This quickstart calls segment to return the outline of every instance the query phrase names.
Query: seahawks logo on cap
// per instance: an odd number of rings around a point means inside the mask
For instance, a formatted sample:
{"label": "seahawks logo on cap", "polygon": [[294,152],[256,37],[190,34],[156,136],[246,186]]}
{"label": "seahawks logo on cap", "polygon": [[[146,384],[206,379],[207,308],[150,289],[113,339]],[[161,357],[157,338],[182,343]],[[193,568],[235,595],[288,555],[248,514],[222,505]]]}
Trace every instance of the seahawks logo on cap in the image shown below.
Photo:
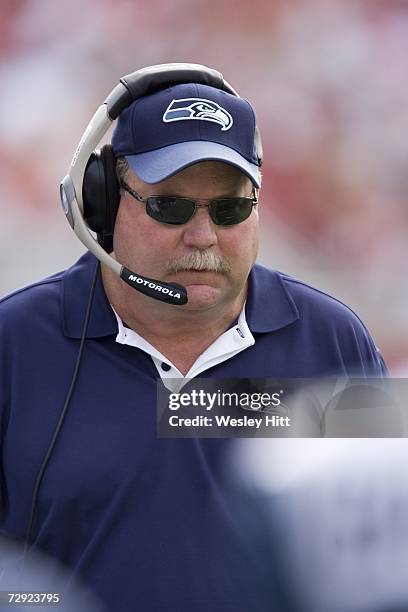
{"label": "seahawks logo on cap", "polygon": [[167,108],[163,116],[163,122],[169,122],[187,120],[199,120],[212,122],[220,125],[222,131],[229,130],[234,122],[229,112],[213,101],[200,98],[186,98],[184,99],[173,99]]}

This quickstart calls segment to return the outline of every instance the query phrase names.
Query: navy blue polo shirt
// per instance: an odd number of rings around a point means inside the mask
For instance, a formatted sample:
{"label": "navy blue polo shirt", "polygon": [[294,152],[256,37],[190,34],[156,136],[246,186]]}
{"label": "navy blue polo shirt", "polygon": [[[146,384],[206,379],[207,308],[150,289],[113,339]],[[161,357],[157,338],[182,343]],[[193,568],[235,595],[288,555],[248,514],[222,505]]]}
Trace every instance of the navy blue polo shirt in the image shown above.
{"label": "navy blue polo shirt", "polygon": [[[229,441],[222,439],[156,439],[156,386],[159,376],[151,357],[138,348],[116,343],[117,322],[99,279],[96,289],[80,372],[64,424],[41,485],[32,542],[78,575],[111,611],[240,612],[257,609],[248,570],[250,562],[234,525],[233,513],[224,500],[221,474]],[[11,538],[25,538],[34,484],[66,397],[78,351],[87,300],[97,260],[88,252],[71,268],[4,298],[0,304],[0,362],[1,486],[0,533]],[[285,275],[256,264],[250,274],[246,316],[255,344],[199,375],[220,378],[251,377],[384,376],[387,370],[366,328],[349,308],[323,293]]]}

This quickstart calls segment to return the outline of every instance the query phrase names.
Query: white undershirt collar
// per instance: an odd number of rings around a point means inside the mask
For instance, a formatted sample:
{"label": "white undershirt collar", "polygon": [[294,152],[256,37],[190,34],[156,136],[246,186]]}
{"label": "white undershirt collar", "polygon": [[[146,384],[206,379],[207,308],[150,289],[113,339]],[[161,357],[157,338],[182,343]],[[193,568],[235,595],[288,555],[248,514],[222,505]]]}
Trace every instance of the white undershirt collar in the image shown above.
{"label": "white undershirt collar", "polygon": [[245,303],[237,321],[237,323],[218,337],[195,361],[185,376],[180,372],[174,364],[151,344],[135,331],[124,326],[123,322],[111,305],[118,323],[118,333],[116,337],[116,342],[138,348],[150,355],[164,384],[170,391],[177,392],[185,384],[186,380],[197,376],[206,370],[232,357],[256,342],[247,324],[245,314]]}

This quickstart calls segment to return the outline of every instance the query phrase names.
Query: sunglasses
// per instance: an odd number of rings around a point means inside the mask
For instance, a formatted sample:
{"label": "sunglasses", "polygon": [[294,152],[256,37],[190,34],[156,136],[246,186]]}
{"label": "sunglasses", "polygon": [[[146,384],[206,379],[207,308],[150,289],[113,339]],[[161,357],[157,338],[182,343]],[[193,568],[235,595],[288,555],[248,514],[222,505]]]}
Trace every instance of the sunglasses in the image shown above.
{"label": "sunglasses", "polygon": [[258,203],[257,192],[255,188],[252,197],[235,197],[215,199],[204,205],[199,204],[194,200],[187,198],[175,196],[151,196],[144,198],[134,190],[126,183],[122,181],[121,187],[138,201],[146,204],[146,213],[152,218],[162,223],[174,225],[181,225],[187,223],[193,216],[199,207],[207,207],[211,218],[214,224],[221,226],[229,226],[238,224],[246,220],[250,215],[254,206]]}

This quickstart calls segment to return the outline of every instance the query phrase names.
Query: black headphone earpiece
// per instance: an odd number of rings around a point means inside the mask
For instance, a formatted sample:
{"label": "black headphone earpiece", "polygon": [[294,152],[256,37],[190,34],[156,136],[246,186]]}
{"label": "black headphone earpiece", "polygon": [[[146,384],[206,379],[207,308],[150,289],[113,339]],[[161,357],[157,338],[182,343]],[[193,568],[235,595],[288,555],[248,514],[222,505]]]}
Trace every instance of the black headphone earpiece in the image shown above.
{"label": "black headphone earpiece", "polygon": [[87,164],[84,175],[82,193],[84,209],[84,217],[87,224],[90,229],[98,234],[98,240],[100,244],[108,237],[112,236],[117,212],[120,199],[120,189],[116,174],[116,162],[111,145],[104,145],[101,149],[93,152]]}

